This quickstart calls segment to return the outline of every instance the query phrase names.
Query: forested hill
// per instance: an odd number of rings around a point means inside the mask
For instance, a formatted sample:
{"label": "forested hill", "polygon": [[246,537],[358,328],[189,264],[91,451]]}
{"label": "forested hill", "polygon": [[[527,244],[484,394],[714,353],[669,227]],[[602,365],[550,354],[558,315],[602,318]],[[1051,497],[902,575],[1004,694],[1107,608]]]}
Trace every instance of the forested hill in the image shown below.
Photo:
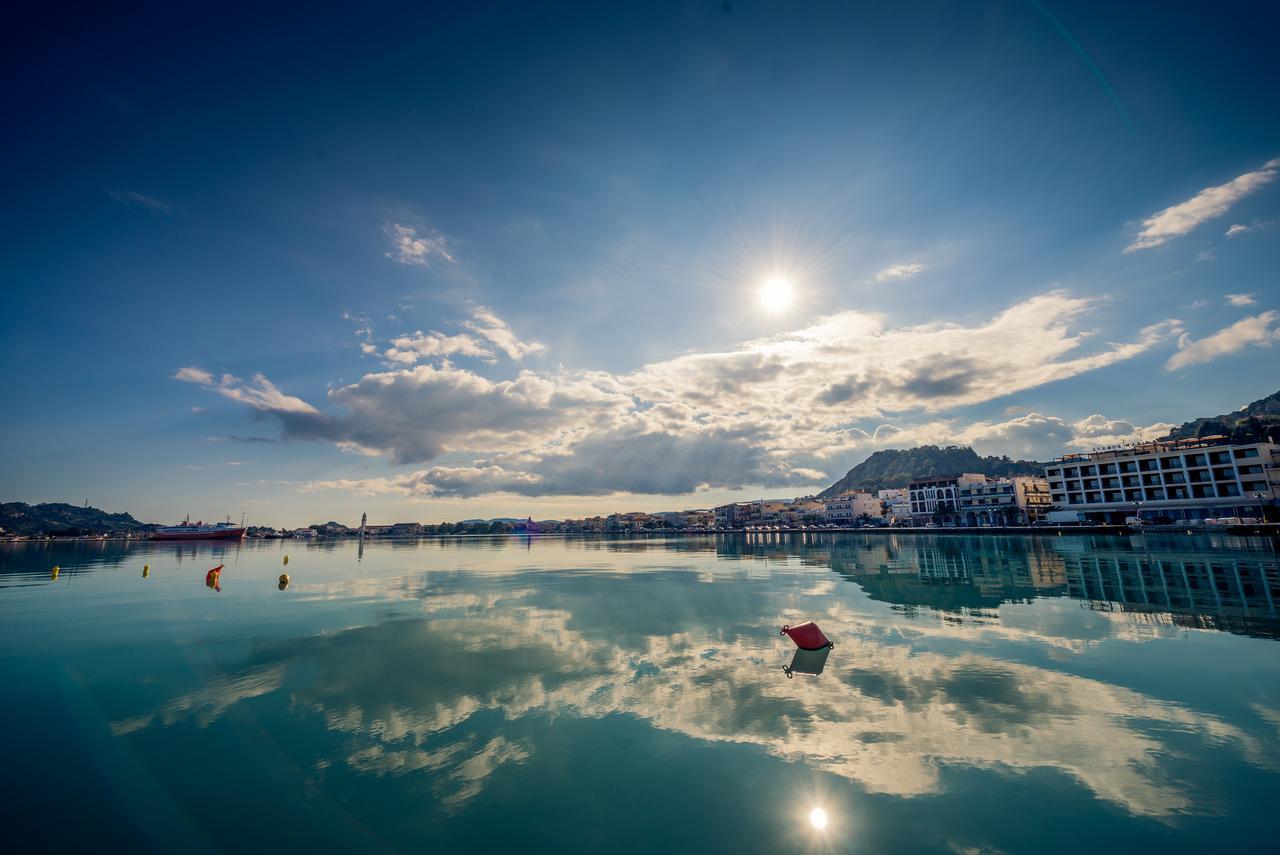
{"label": "forested hill", "polygon": [[127,513],[108,513],[97,508],[76,506],[63,503],[47,503],[32,505],[20,502],[0,503],[0,532],[6,534],[32,536],[45,534],[66,536],[147,531],[155,526],[140,522]]}
{"label": "forested hill", "polygon": [[1013,460],[1006,456],[979,456],[971,447],[957,446],[942,447],[929,445],[900,450],[896,449],[877,451],[820,494],[824,497],[855,489],[874,490],[905,486],[911,479],[925,476],[971,472],[995,476],[1032,475],[1042,473],[1042,465],[1031,461]]}
{"label": "forested hill", "polygon": [[1176,439],[1201,437],[1215,435],[1224,435],[1240,441],[1258,441],[1269,437],[1274,441],[1280,441],[1280,391],[1253,402],[1235,412],[1209,417],[1199,418],[1185,423],[1171,432],[1169,436]]}

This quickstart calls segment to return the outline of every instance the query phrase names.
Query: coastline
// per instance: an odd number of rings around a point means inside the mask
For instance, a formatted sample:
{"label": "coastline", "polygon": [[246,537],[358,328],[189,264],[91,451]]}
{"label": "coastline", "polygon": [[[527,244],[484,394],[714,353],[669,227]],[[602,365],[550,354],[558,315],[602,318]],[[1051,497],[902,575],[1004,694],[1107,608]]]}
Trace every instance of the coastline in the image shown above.
{"label": "coastline", "polygon": [[[519,532],[400,535],[384,535],[364,538],[366,543],[456,539],[461,538],[519,538],[524,539],[634,537],[727,537],[732,536],[771,537],[827,534],[985,536],[1082,536],[1140,536],[1148,534],[1192,536],[1203,535],[1224,535],[1280,538],[1280,522],[1264,524],[1214,527],[1152,526],[1141,529],[1111,525],[1092,525],[973,527],[884,526],[754,529],[707,529],[693,530],[671,529],[597,532],[592,531],[532,533]],[[171,540],[105,535],[72,537],[37,537],[0,539],[0,545],[93,542],[129,542],[161,544],[229,543],[225,538]],[[247,537],[237,542],[295,542],[301,544],[330,543],[361,540],[357,537],[292,538],[288,537]]]}

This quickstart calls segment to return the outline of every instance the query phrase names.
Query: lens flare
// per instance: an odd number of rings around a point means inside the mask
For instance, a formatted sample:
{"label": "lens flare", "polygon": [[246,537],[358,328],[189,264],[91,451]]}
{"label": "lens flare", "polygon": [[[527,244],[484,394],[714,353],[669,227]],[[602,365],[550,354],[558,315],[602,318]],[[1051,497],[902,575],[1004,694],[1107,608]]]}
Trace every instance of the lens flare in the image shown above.
{"label": "lens flare", "polygon": [[770,312],[778,312],[784,310],[794,301],[794,287],[788,279],[781,277],[772,277],[765,282],[759,292],[759,300],[763,308]]}

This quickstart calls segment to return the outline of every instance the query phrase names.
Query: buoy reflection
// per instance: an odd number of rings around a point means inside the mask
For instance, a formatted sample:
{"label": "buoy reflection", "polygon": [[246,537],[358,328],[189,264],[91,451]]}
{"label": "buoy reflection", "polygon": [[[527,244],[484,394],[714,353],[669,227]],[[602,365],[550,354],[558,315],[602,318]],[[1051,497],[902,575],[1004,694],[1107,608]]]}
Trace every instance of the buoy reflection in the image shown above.
{"label": "buoy reflection", "polygon": [[820,807],[816,807],[811,810],[809,817],[810,824],[816,829],[821,831],[825,829],[828,823],[828,817],[826,811]]}

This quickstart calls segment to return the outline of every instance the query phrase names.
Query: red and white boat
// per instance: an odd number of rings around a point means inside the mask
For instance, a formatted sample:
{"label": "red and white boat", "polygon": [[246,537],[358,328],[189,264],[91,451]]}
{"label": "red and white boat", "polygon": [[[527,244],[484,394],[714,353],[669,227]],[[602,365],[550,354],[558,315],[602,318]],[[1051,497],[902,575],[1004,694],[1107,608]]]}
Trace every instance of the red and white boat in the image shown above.
{"label": "red and white boat", "polygon": [[245,535],[246,529],[243,524],[235,525],[229,519],[225,522],[207,524],[200,521],[193,523],[187,518],[183,523],[173,526],[159,527],[152,535],[152,540],[241,540]]}

